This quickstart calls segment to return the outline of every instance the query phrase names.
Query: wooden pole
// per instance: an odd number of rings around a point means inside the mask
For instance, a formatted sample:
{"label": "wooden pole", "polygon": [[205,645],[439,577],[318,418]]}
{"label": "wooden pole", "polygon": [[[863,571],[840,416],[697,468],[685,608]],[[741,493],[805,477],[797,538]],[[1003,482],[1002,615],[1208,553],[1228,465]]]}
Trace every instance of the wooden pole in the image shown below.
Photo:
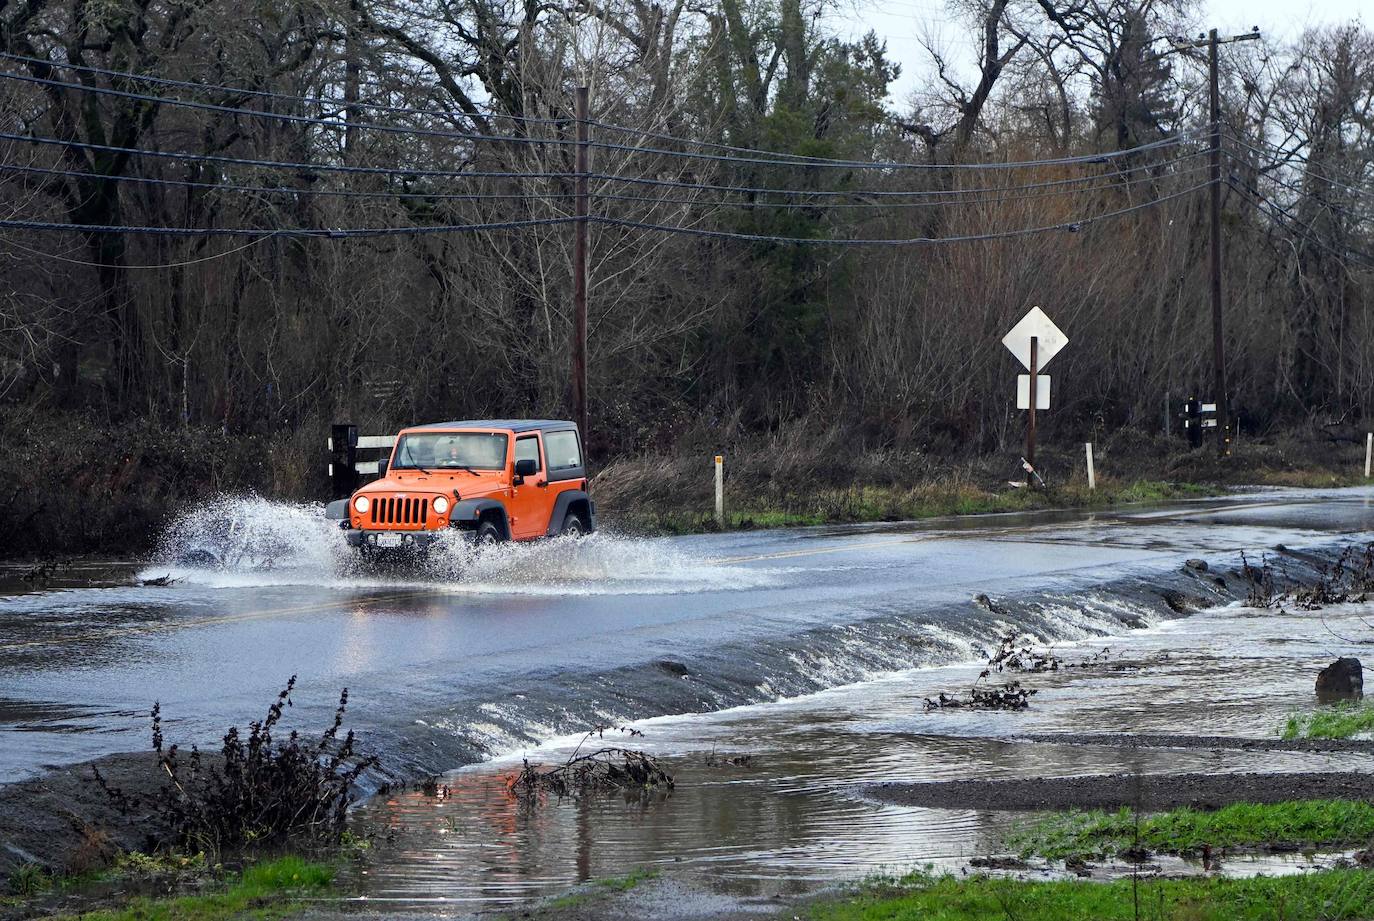
{"label": "wooden pole", "polygon": [[1366,447],[1365,468],[1364,472],[1367,479],[1370,478],[1374,469],[1371,465],[1374,465],[1374,433],[1367,433]]}
{"label": "wooden pole", "polygon": [[1228,455],[1228,405],[1223,326],[1222,249],[1221,210],[1221,136],[1219,90],[1218,34],[1216,29],[1211,29],[1208,38],[1210,126],[1210,229],[1211,243],[1210,262],[1214,365],[1217,413],[1218,456]]}
{"label": "wooden pole", "polygon": [[1095,491],[1095,475],[1093,446],[1091,442],[1085,444],[1088,487],[1090,491]]}
{"label": "wooden pole", "polygon": [[575,214],[573,259],[574,315],[572,351],[572,391],[575,419],[580,430],[583,446],[589,444],[587,347],[588,331],[587,306],[587,241],[589,208],[588,193],[589,89],[584,86],[575,90],[577,144],[575,154]]}

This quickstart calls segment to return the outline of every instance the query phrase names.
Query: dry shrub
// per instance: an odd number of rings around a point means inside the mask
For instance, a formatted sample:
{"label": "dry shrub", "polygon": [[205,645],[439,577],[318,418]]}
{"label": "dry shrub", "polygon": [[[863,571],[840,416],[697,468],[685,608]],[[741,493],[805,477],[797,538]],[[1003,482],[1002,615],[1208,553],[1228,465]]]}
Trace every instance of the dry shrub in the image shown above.
{"label": "dry shrub", "polygon": [[96,768],[95,778],[125,816],[151,816],[153,825],[169,830],[172,844],[194,851],[220,852],[287,846],[337,846],[342,838],[353,788],[361,773],[377,764],[376,759],[357,755],[353,731],[339,738],[348,700],[347,688],[342,693],[332,724],[310,743],[292,731],[283,743],[272,736],[290,700],[296,679],[294,675],[270,706],[265,719],[250,723],[246,735],[233,726],[225,733],[219,759],[208,761],[194,745],[188,758],[183,759],[176,745],[164,747],[159,704],[152,709],[152,743],[157,756],[157,768],[169,778],[156,796],[147,801],[109,786]]}

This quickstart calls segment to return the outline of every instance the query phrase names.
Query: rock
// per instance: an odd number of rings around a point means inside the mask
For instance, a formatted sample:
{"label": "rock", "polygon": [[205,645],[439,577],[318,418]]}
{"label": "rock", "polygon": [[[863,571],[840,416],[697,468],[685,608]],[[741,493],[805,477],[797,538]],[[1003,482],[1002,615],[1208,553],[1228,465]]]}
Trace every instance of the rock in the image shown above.
{"label": "rock", "polygon": [[1189,614],[1193,607],[1188,596],[1179,591],[1171,589],[1166,589],[1161,592],[1161,596],[1165,603],[1174,613],[1181,614]]}
{"label": "rock", "polygon": [[1004,608],[984,593],[980,593],[974,596],[973,601],[993,614],[1004,615],[1006,612]]}
{"label": "rock", "polygon": [[1352,657],[1343,657],[1324,668],[1318,674],[1315,685],[1316,694],[1321,699],[1341,699],[1362,697],[1363,691],[1362,668],[1360,660]]}
{"label": "rock", "polygon": [[1208,563],[1204,560],[1195,558],[1186,560],[1184,566],[1189,569],[1198,572],[1206,572],[1209,568]]}

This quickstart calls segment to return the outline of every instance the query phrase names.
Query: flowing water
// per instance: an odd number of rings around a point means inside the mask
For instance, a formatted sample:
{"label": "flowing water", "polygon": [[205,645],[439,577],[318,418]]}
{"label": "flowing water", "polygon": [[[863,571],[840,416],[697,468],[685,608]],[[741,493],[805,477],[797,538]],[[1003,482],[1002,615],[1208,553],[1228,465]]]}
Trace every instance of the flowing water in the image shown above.
{"label": "flowing water", "polygon": [[[225,496],[174,521],[155,557],[137,564],[80,564],[25,581],[16,569],[0,597],[0,781],[147,745],[147,708],[160,700],[169,742],[213,744],[227,728],[257,717],[290,675],[300,675],[288,723],[308,733],[327,726],[341,687],[350,689],[349,724],[398,776],[453,771],[442,801],[415,794],[380,796],[357,811],[360,828],[398,831],[367,868],[366,888],[374,898],[513,900],[646,865],[689,868],[750,890],[795,886],[923,861],[958,861],[994,850],[1009,818],[996,813],[878,806],[855,792],[864,780],[1073,774],[1112,771],[1320,769],[1364,764],[1352,756],[1080,745],[1023,739],[1025,733],[1174,731],[1270,736],[1286,712],[1307,704],[1312,672],[1348,645],[1337,637],[1370,635],[1370,610],[1290,615],[1234,607],[1247,591],[1237,552],[1276,553],[1297,576],[1308,577],[1340,541],[1374,531],[1374,492],[1264,495],[1109,515],[1073,512],[646,540],[611,534],[474,551],[458,541],[440,548],[419,569],[382,573],[361,570],[320,507]],[[662,755],[679,781],[671,798],[643,805],[602,798],[522,808],[505,794],[505,777],[525,755],[549,763],[565,757],[588,726],[630,724],[645,734],[628,742]],[[968,687],[995,640],[1011,633],[1055,645],[1067,661],[1126,650],[1127,662],[1035,676],[1033,707],[1024,713],[923,712],[924,697]],[[1180,565],[1190,555],[1211,559],[1207,573]]]}
{"label": "flowing water", "polygon": [[[864,783],[1131,773],[1368,770],[1371,755],[1072,744],[1076,733],[1182,733],[1274,739],[1287,714],[1312,707],[1311,681],[1316,669],[1347,647],[1334,635],[1374,637],[1374,605],[1347,605],[1321,612],[1286,613],[1233,606],[1163,623],[1124,637],[1090,639],[1055,646],[1062,661],[1087,666],[1018,677],[1037,690],[1030,709],[1020,712],[924,711],[924,698],[970,686],[984,665],[972,662],[905,671],[803,697],[706,714],[688,714],[636,722],[642,737],[560,738],[446,776],[447,797],[411,792],[378,797],[357,810],[355,825],[362,832],[395,834],[394,844],[379,847],[358,879],[369,899],[455,902],[522,901],[559,891],[587,879],[621,876],[641,868],[706,877],[727,891],[754,896],[805,890],[823,882],[928,865],[956,868],[979,856],[1006,852],[1003,837],[1010,827],[1034,817],[999,812],[879,805],[861,795]],[[605,744],[642,749],[661,756],[677,781],[671,796],[633,803],[614,795],[530,804],[513,799],[505,786],[523,759],[555,765],[579,747]],[[1236,873],[1291,871],[1324,863],[1301,856],[1236,859],[1227,868]],[[1065,742],[1042,741],[1047,734],[1062,734]]]}
{"label": "flowing water", "polygon": [[[475,551],[459,541],[439,548],[418,568],[382,573],[361,570],[320,507],[229,496],[192,509],[172,523],[157,554],[141,565],[63,570],[0,595],[0,779],[147,745],[147,711],[155,699],[180,743],[212,744],[227,727],[257,716],[291,675],[299,675],[292,720],[305,731],[328,721],[341,687],[351,691],[351,723],[400,774],[442,771],[595,724],[725,708],[801,695],[912,667],[966,660],[992,636],[1024,630],[1055,641],[1116,633],[1176,616],[1160,595],[1168,585],[1195,605],[1230,600],[1229,590],[1178,571],[1179,552],[1194,545],[1255,548],[1277,539],[1329,542],[1331,536],[1290,507],[1278,527],[1245,508],[1186,507],[1165,521],[1152,514],[1125,521],[1088,515],[990,516],[976,528],[966,521],[645,539],[606,534]],[[1339,505],[1348,515],[1371,517],[1366,497]]]}

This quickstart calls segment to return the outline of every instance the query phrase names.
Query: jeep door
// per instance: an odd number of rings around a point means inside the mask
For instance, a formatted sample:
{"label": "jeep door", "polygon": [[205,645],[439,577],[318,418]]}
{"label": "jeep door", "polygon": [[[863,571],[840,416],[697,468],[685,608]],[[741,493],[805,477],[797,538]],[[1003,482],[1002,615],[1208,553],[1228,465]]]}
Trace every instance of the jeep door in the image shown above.
{"label": "jeep door", "polygon": [[[540,434],[536,432],[517,436],[514,449],[511,467],[512,480],[511,499],[508,505],[512,537],[517,540],[526,540],[543,536],[547,533],[554,498],[549,487],[546,462]],[[536,460],[538,472],[525,478],[523,483],[517,484],[514,475],[514,462],[527,458]]]}

